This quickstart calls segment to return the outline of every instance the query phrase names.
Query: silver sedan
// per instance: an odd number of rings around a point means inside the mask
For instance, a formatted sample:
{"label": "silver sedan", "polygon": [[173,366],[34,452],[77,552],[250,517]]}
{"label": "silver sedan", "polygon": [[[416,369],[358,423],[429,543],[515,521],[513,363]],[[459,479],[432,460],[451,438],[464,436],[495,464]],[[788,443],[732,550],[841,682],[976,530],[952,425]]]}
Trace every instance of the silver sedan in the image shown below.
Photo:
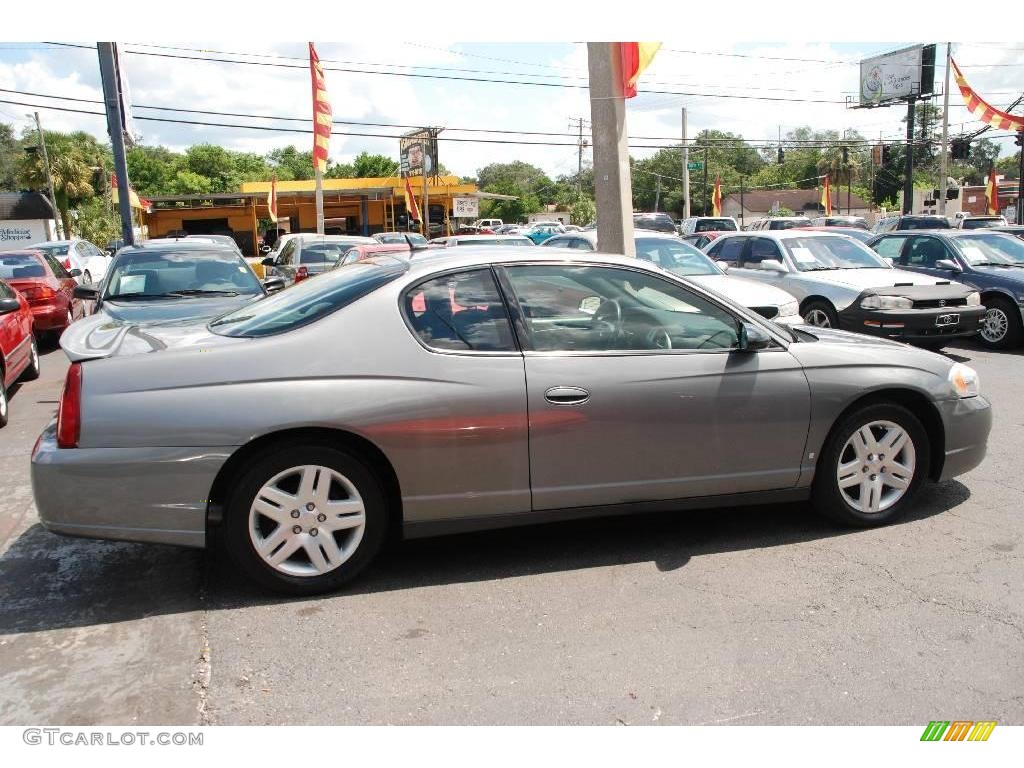
{"label": "silver sedan", "polygon": [[411,260],[381,256],[346,266],[205,323],[164,323],[96,342],[78,338],[56,420],[42,434],[32,455],[33,488],[41,519],[50,530],[71,535],[205,547],[210,527],[218,525],[237,568],[267,587],[303,595],[337,588],[369,564],[389,533],[415,536],[593,515],[811,499],[817,510],[851,526],[886,524],[906,511],[922,482],[950,478],[974,468],[984,456],[992,416],[972,369],[924,350],[832,329],[786,329],[678,275],[639,260],[588,253],[569,259],[553,250],[492,247],[451,249]]}

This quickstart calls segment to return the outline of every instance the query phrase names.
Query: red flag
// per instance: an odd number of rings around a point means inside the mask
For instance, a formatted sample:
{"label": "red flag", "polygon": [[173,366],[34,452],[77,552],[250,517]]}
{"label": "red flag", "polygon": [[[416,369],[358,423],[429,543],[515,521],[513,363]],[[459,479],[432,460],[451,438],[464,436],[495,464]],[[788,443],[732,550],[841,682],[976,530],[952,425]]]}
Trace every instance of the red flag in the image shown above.
{"label": "red flag", "polygon": [[957,64],[951,59],[952,68],[957,84],[968,109],[975,115],[978,120],[998,129],[1016,132],[1024,131],[1024,116],[1012,115],[993,106],[979,96],[968,84]]}
{"label": "red flag", "polygon": [[621,42],[620,49],[624,98],[630,98],[635,97],[637,93],[636,85],[639,77],[650,64],[662,43],[646,42]]}
{"label": "red flag", "polygon": [[993,166],[990,170],[986,186],[987,213],[990,215],[996,215],[1000,213],[999,206],[998,188],[997,184],[995,168]]}
{"label": "red flag", "polygon": [[829,175],[825,175],[824,178],[822,196],[820,202],[824,209],[826,216],[830,216],[832,213],[831,188]]}
{"label": "red flag", "polygon": [[717,217],[722,215],[722,207],[721,182],[720,175],[716,175],[716,179],[713,189],[712,205],[713,209],[712,215]]}
{"label": "red flag", "polygon": [[314,168],[322,173],[326,171],[329,152],[329,146],[332,127],[332,112],[327,91],[323,68],[312,42],[309,42],[310,67],[312,87],[314,140],[313,155]]}
{"label": "red flag", "polygon": [[269,218],[276,223],[278,219],[277,189],[276,184],[276,173],[272,179],[271,187],[268,193],[267,202]]}
{"label": "red flag", "polygon": [[414,193],[412,189],[409,177],[405,177],[405,199],[407,214],[413,219],[420,220],[420,214]]}

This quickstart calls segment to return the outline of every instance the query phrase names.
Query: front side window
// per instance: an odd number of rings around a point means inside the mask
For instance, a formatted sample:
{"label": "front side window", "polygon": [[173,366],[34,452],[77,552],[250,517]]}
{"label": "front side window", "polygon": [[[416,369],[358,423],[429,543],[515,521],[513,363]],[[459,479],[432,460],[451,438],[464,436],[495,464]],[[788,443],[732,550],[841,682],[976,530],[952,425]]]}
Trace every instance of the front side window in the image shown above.
{"label": "front side window", "polygon": [[284,246],[280,254],[277,259],[277,263],[281,265],[288,265],[292,264],[293,255],[297,246],[297,241],[293,239],[288,241]]}
{"label": "front side window", "polygon": [[762,237],[758,237],[751,240],[751,246],[744,260],[744,265],[759,266],[763,260],[778,261],[782,261],[782,256],[776,243],[769,239]]}
{"label": "front side window", "polygon": [[523,311],[533,350],[544,352],[593,352],[695,350],[718,350],[735,348],[738,342],[738,322],[730,313],[675,283],[645,272],[623,268],[581,265],[525,265],[506,268],[509,280]]}
{"label": "front side window", "polygon": [[743,237],[732,237],[716,242],[709,252],[715,259],[731,263],[738,264],[747,238]]}
{"label": "front side window", "polygon": [[874,244],[873,248],[881,257],[893,260],[894,262],[898,261],[904,244],[907,238],[904,236],[893,236],[883,238]]}
{"label": "front side window", "polygon": [[856,240],[843,236],[823,236],[819,237],[795,237],[784,239],[784,245],[799,271],[829,270],[838,269],[891,268],[889,264],[874,252]]}
{"label": "front side window", "polygon": [[66,279],[71,277],[70,273],[63,266],[54,256],[48,253],[44,253],[44,258],[53,272],[54,276],[60,279]]}
{"label": "front side window", "polygon": [[462,351],[515,351],[510,321],[490,269],[476,269],[470,271],[438,277],[419,284],[407,292],[403,301],[403,310],[412,329],[426,346],[439,350]]}
{"label": "front side window", "polygon": [[906,262],[909,266],[929,268],[934,268],[939,260],[946,259],[948,255],[944,246],[938,239],[930,237],[913,237],[906,258]]}
{"label": "front side window", "polygon": [[345,243],[317,242],[318,243],[305,244],[300,251],[299,263],[305,265],[327,265],[332,266],[337,263],[341,256],[350,250],[350,245]]}

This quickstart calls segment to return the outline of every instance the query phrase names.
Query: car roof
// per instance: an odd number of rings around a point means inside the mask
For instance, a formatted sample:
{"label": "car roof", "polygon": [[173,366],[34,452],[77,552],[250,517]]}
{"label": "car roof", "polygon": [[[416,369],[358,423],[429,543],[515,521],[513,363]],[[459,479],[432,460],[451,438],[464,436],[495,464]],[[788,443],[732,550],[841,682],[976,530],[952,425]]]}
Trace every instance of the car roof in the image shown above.
{"label": "car roof", "polygon": [[353,235],[319,235],[315,233],[303,233],[298,236],[303,242],[307,241],[329,242],[355,244],[374,244],[378,242],[370,237],[357,236]]}
{"label": "car roof", "polygon": [[[594,252],[569,251],[569,249],[547,248],[526,249],[514,246],[488,246],[474,247],[470,245],[455,249],[439,249],[417,252],[422,255],[411,261],[410,273],[440,272],[456,268],[478,266],[507,262],[524,263],[547,263],[584,262],[592,261],[613,265],[649,268],[650,262],[625,256]],[[567,258],[568,252],[573,254],[571,258]]]}
{"label": "car roof", "polygon": [[721,232],[716,239],[722,240],[740,237],[766,237],[771,239],[780,240],[799,238],[828,238],[849,237],[836,228],[828,231],[806,228],[792,228],[777,230],[761,230],[751,231]]}

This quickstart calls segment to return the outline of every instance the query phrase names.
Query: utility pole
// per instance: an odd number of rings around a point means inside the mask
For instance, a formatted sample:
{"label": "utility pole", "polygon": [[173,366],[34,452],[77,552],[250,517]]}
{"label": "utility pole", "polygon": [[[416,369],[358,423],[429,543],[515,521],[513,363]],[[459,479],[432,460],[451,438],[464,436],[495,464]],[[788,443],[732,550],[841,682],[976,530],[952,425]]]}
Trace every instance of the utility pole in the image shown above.
{"label": "utility pole", "polygon": [[119,191],[119,206],[124,246],[134,245],[134,231],[132,221],[130,197],[130,187],[127,168],[121,108],[121,97],[115,70],[115,42],[98,42],[97,46],[108,131],[111,141],[115,170]]}
{"label": "utility pole", "polygon": [[706,216],[708,215],[706,207],[707,203],[708,175],[708,151],[709,147],[705,146],[703,151],[704,155],[703,166],[703,180],[702,184],[703,188],[702,193],[702,215]]}
{"label": "utility pole", "polygon": [[1019,158],[1018,179],[1018,196],[1016,208],[1016,223],[1020,225],[1024,224],[1024,131],[1020,131],[1015,143],[1021,147],[1018,154]]}
{"label": "utility pole", "polygon": [[661,189],[661,176],[656,173],[656,195],[654,208],[654,212],[657,213],[659,210],[660,199]]}
{"label": "utility pole", "polygon": [[945,216],[948,178],[947,152],[948,148],[948,120],[951,60],[951,43],[947,42],[947,49],[943,103],[943,116],[940,163],[940,188],[939,213]]}
{"label": "utility pole", "polygon": [[578,194],[582,195],[582,163],[583,149],[588,145],[583,136],[583,130],[585,121],[583,117],[579,117],[576,121],[570,123],[570,127],[578,127],[578,159],[577,182],[577,188]]}
{"label": "utility pole", "polygon": [[907,127],[907,139],[905,165],[905,172],[902,213],[907,214],[913,213],[913,152],[915,109],[916,98],[912,95],[908,100]]}
{"label": "utility pole", "polygon": [[744,183],[745,177],[741,175],[740,180],[740,228],[743,229],[745,224],[744,217]]}
{"label": "utility pole", "polygon": [[619,253],[635,258],[635,245],[633,232],[631,176],[625,116],[625,101],[623,91],[621,50],[619,43],[591,42],[587,44],[592,140],[593,146],[598,239],[602,252]]}
{"label": "utility pole", "polygon": [[689,151],[687,143],[687,110],[684,106],[681,111],[682,113],[682,163],[683,197],[684,208],[683,213],[684,219],[689,218],[691,214],[689,169]]}
{"label": "utility pole", "polygon": [[44,136],[38,111],[35,111],[34,116],[37,129],[39,150],[42,155],[50,201],[52,205],[54,213],[56,231],[59,239],[64,239],[69,235],[63,232],[63,222],[58,210],[57,206],[52,178]]}

